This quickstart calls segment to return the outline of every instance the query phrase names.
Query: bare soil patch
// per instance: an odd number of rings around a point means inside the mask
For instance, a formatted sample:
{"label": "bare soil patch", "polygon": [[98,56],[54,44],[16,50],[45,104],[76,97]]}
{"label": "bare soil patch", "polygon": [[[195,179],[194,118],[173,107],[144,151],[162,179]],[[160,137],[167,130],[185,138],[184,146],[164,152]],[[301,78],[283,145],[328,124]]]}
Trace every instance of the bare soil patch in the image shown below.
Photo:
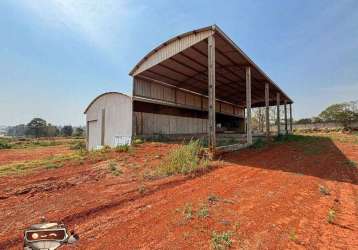
{"label": "bare soil patch", "polygon": [[[89,160],[78,166],[66,165],[61,168],[37,171],[24,176],[8,176],[0,177],[0,249],[21,249],[22,230],[29,225],[38,222],[40,217],[44,216],[51,221],[63,221],[80,235],[80,241],[72,246],[67,246],[63,249],[211,249],[214,243],[220,241],[222,235],[229,235],[232,248],[237,249],[357,249],[358,215],[358,168],[350,163],[358,161],[358,145],[350,142],[339,142],[326,137],[316,137],[310,140],[278,143],[258,149],[248,149],[223,155],[219,166],[211,171],[195,176],[178,175],[164,178],[151,178],[146,174],[154,169],[175,145],[156,143],[144,143],[128,152],[109,152],[101,161],[93,162]],[[119,172],[115,175],[109,166],[110,162],[115,162]],[[336,211],[332,222],[328,221],[329,210]],[[322,186],[329,190],[329,194],[322,193]]]}
{"label": "bare soil patch", "polygon": [[72,150],[70,150],[68,145],[63,145],[59,146],[39,147],[35,148],[13,149],[8,149],[0,150],[0,166],[3,165],[10,163],[19,162],[29,160],[36,160],[45,158],[66,153],[68,153]]}

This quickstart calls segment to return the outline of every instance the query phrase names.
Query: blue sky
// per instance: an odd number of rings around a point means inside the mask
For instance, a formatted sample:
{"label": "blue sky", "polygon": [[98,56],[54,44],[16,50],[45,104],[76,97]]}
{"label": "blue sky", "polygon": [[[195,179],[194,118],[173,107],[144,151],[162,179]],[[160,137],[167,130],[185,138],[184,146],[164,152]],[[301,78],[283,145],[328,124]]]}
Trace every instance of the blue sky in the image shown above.
{"label": "blue sky", "polygon": [[295,100],[294,111],[295,119],[316,115],[329,104],[358,99],[358,0],[345,0],[335,1],[329,0],[251,1],[189,1],[65,0],[1,0],[0,8],[0,125],[13,125],[27,122],[34,117],[41,117],[54,124],[62,125],[66,124],[85,125],[83,112],[87,104],[96,96],[105,91],[118,91],[131,94],[131,79],[128,74],[132,67],[149,51],[159,44],[175,35],[194,29],[213,24],[217,24],[227,34],[289,95]]}

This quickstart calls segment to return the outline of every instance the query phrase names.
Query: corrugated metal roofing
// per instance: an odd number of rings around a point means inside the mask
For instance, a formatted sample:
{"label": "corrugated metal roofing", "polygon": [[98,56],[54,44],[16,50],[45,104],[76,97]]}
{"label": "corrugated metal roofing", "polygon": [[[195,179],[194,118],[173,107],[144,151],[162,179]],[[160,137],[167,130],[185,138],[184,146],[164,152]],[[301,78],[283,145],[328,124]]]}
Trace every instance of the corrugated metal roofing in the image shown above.
{"label": "corrugated metal roofing", "polygon": [[265,83],[269,83],[270,89],[270,105],[276,105],[276,92],[281,93],[281,103],[294,103],[266,73],[257,66],[218,26],[214,25],[181,34],[161,44],[150,52],[131,70],[130,75],[135,77],[140,76],[167,83],[176,87],[183,88],[204,95],[208,95],[208,87],[207,72],[208,58],[207,39],[210,35],[214,35],[215,39],[216,75],[216,98],[245,107],[245,67],[251,66],[252,92],[252,107],[264,106]]}

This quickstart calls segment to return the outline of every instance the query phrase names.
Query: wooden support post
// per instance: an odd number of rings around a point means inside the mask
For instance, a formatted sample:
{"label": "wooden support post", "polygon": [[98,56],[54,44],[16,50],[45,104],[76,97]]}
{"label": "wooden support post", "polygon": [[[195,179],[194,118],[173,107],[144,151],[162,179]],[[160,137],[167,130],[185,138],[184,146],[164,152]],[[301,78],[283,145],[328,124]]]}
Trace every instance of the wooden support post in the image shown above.
{"label": "wooden support post", "polygon": [[247,117],[247,142],[248,144],[252,144],[252,136],[251,117],[251,71],[250,67],[246,67],[246,99]]}
{"label": "wooden support post", "polygon": [[280,135],[280,93],[277,93],[276,99],[277,111],[277,135]]}
{"label": "wooden support post", "polygon": [[216,121],[215,117],[216,113],[215,107],[216,103],[215,90],[215,39],[213,35],[212,35],[208,37],[208,94],[209,92],[208,99],[208,143],[209,149],[212,154],[215,154],[216,140]]}
{"label": "wooden support post", "polygon": [[266,108],[265,112],[266,111],[265,115],[266,121],[266,134],[268,140],[270,136],[270,128],[269,111],[269,83],[265,83],[265,102]]}
{"label": "wooden support post", "polygon": [[290,133],[294,132],[293,131],[293,124],[292,109],[292,104],[289,104],[290,110]]}
{"label": "wooden support post", "polygon": [[284,103],[284,112],[285,126],[285,133],[287,136],[288,132],[288,126],[287,111],[287,100],[285,100]]}

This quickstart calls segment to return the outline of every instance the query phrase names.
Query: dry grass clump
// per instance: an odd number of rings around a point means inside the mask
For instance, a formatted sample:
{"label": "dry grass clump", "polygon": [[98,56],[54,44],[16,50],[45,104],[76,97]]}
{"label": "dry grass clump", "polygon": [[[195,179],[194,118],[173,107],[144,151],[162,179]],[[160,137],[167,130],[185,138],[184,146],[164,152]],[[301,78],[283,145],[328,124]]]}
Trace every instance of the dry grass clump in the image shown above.
{"label": "dry grass clump", "polygon": [[218,233],[214,231],[212,234],[211,239],[212,249],[217,250],[223,250],[231,248],[232,244],[232,239],[233,233],[229,231],[220,233]]}
{"label": "dry grass clump", "polygon": [[209,160],[205,157],[202,156],[203,148],[199,140],[191,140],[188,144],[179,146],[179,147],[174,149],[164,158],[162,163],[158,166],[157,170],[157,174],[167,176],[177,174],[187,174],[194,173],[201,170],[208,168],[209,164]]}

